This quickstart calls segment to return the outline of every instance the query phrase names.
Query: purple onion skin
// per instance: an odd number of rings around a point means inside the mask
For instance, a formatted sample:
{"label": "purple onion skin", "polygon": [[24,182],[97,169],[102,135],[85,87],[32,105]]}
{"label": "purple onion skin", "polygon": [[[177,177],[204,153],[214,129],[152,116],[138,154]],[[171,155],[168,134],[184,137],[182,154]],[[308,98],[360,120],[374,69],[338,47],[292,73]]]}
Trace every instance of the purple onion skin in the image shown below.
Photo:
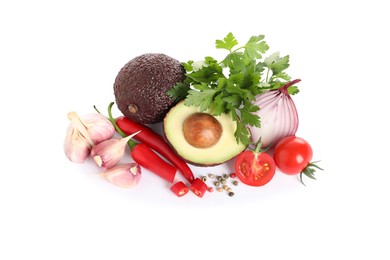
{"label": "purple onion skin", "polygon": [[261,137],[262,148],[275,146],[279,141],[285,137],[295,135],[299,125],[299,119],[296,107],[287,89],[291,86],[301,81],[300,79],[296,79],[275,90],[271,90],[262,94],[256,96],[254,104],[260,107],[260,110],[256,113],[260,118],[261,128],[250,126],[249,127],[251,134],[251,140],[253,143],[257,143]]}

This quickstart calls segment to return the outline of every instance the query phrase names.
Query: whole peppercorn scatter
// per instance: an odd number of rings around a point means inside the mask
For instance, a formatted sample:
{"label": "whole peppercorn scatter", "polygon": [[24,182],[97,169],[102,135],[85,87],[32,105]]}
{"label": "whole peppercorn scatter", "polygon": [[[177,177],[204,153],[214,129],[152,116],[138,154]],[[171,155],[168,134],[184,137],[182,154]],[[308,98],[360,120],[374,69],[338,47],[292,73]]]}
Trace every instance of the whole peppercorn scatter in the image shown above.
{"label": "whole peppercorn scatter", "polygon": [[[208,173],[207,175],[201,176],[202,181],[206,182],[207,181],[211,181],[214,186],[209,186],[208,189],[209,192],[213,192],[215,189],[217,192],[221,192],[226,191],[228,196],[232,197],[234,194],[233,189],[228,184],[228,179],[231,178],[235,178],[237,174],[233,173],[227,174],[225,173],[220,175],[216,175],[212,173]],[[238,185],[238,181],[236,180],[232,180],[231,183],[232,185],[236,186]]]}

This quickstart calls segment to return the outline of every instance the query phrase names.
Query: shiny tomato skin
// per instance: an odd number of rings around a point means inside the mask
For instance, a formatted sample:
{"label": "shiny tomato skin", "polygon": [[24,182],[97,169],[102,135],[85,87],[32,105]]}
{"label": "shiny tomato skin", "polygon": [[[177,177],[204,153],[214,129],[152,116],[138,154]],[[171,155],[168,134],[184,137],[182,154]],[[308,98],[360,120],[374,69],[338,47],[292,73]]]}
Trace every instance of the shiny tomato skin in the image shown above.
{"label": "shiny tomato skin", "polygon": [[275,147],[273,156],[276,164],[280,171],[286,174],[293,175],[298,174],[304,170],[307,165],[311,162],[313,155],[312,147],[310,145],[307,141],[299,137],[293,136],[288,136],[283,139],[277,143]]}
{"label": "shiny tomato skin", "polygon": [[257,153],[257,152],[247,150],[238,155],[235,162],[235,171],[238,178],[245,184],[252,186],[262,186],[268,183],[272,179],[275,174],[276,167],[274,161],[272,157],[266,153],[262,152]]}

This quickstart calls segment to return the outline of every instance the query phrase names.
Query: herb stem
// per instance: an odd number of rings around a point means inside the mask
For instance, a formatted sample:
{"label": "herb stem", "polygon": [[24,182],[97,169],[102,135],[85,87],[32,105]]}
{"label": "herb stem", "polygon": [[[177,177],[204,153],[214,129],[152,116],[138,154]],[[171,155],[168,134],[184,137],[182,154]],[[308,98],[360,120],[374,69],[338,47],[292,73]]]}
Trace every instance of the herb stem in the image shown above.
{"label": "herb stem", "polygon": [[[245,49],[245,46],[240,46],[242,47],[239,47],[232,51],[233,50],[229,50],[229,55],[235,53],[237,53],[239,50],[244,49]],[[224,60],[223,60],[218,63],[219,67],[222,63],[223,65]]]}
{"label": "herb stem", "polygon": [[232,52],[230,53],[234,53],[241,49],[245,49],[245,46],[240,46],[242,47],[239,47]]}
{"label": "herb stem", "polygon": [[269,74],[270,70],[268,67],[266,77],[266,82],[268,83],[269,78]]}

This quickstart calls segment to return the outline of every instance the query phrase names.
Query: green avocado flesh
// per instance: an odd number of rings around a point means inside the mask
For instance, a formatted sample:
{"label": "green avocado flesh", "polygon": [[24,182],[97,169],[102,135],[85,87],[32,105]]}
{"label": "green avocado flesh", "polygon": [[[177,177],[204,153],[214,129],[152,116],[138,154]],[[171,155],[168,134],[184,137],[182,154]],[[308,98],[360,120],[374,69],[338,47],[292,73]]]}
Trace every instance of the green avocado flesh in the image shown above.
{"label": "green avocado flesh", "polygon": [[[175,105],[167,114],[164,119],[163,126],[165,135],[167,140],[179,156],[189,163],[198,166],[212,166],[221,164],[233,158],[246,149],[246,147],[241,143],[238,144],[235,138],[234,133],[236,129],[236,124],[227,113],[219,116],[212,116],[218,121],[222,131],[218,138],[218,140],[210,146],[206,147],[201,147],[193,145],[185,138],[185,131],[183,127],[187,119],[200,112],[199,108],[192,106],[186,106],[183,101]],[[211,116],[206,110],[201,113],[206,113]]]}

